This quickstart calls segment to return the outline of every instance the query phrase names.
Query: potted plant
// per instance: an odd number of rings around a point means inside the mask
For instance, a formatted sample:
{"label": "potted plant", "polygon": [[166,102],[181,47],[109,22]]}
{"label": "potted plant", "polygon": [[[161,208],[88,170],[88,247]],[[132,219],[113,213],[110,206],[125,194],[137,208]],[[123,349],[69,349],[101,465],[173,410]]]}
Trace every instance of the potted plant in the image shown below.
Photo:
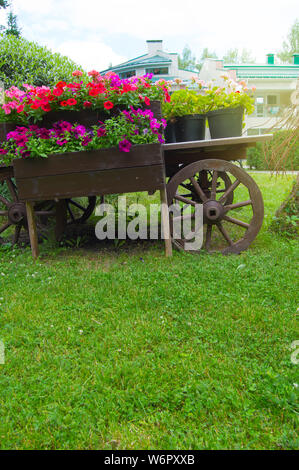
{"label": "potted plant", "polygon": [[254,88],[249,89],[244,81],[236,82],[230,79],[226,76],[222,76],[225,80],[225,86],[215,86],[209,85],[205,93],[208,112],[207,113],[208,120],[211,137],[212,139],[238,136],[242,136],[242,129],[244,125],[244,114],[251,114],[254,110],[254,103],[253,94]]}
{"label": "potted plant", "polygon": [[206,118],[205,114],[206,110],[206,97],[198,93],[194,90],[182,89],[172,93],[170,103],[164,103],[162,108],[164,117],[167,121],[166,131],[175,135],[175,141],[179,142],[197,140],[203,140],[205,137],[205,126]]}

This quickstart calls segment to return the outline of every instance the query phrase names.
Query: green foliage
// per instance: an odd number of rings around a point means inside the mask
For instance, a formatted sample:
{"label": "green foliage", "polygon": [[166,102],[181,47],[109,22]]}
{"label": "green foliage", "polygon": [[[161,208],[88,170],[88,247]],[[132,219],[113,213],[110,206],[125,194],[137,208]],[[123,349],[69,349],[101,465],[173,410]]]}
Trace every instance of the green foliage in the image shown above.
{"label": "green foliage", "polygon": [[2,8],[6,8],[10,5],[9,4],[8,0],[0,0],[0,9]]}
{"label": "green foliage", "polygon": [[270,231],[278,233],[283,236],[289,238],[298,238],[299,232],[299,186],[298,181],[293,183],[293,187],[289,195],[275,215],[270,225],[269,229]]}
{"label": "green foliage", "polygon": [[230,64],[245,63],[254,63],[255,59],[251,57],[251,52],[246,49],[244,49],[240,52],[236,47],[235,49],[231,49],[227,51],[227,52],[223,57],[223,62],[226,63]]}
{"label": "green foliage", "polygon": [[282,50],[278,53],[278,57],[284,62],[288,63],[292,63],[293,57],[292,57],[294,53],[299,53],[299,20],[297,19],[296,19],[289,32],[287,40],[283,42],[283,46]]}
{"label": "green foliage", "polygon": [[182,57],[180,54],[178,57],[178,64],[180,69],[186,69],[184,70],[190,69],[194,70],[196,66],[196,57],[192,55],[192,52],[190,48],[186,45],[183,50],[182,53]]}
{"label": "green foliage", "polygon": [[[298,365],[292,364],[290,344],[299,338],[295,312],[298,306],[298,274],[295,260],[298,255],[298,244],[268,233],[264,228],[251,249],[239,256],[197,255],[175,252],[171,259],[164,258],[163,242],[125,243],[120,249],[99,242],[94,249],[50,249],[46,243],[41,244],[41,258],[34,262],[28,249],[0,250],[0,339],[5,343],[5,364],[0,365],[1,449],[110,449],[114,446],[120,449],[262,449],[270,450],[298,449]],[[289,179],[280,177],[272,188],[270,175],[254,175],[263,191],[267,221],[279,203],[281,191],[289,190]]]}
{"label": "green foliage", "polygon": [[287,170],[299,170],[299,142],[296,138],[296,135],[289,143],[289,151],[287,159],[282,158],[282,153],[284,152],[284,148],[282,145],[280,152],[272,159],[272,148],[279,149],[280,144],[284,142],[287,137],[292,131],[288,130],[284,130],[273,133],[273,139],[267,143],[267,147],[261,143],[257,143],[257,146],[247,149],[247,162],[250,168],[261,170],[276,170],[280,171]]}
{"label": "green foliage", "polygon": [[12,11],[10,11],[7,17],[7,27],[5,33],[7,35],[12,35],[18,38],[21,36],[21,32],[18,26],[17,20],[17,16],[12,13]]}
{"label": "green foliage", "polygon": [[69,59],[57,53],[53,53],[46,48],[22,38],[18,38],[10,34],[7,36],[2,34],[0,37],[0,79],[4,84],[5,88],[16,86],[20,87],[23,83],[27,83],[38,86],[46,85],[47,86],[52,86],[60,80],[71,80],[73,71],[80,67]]}
{"label": "green foliage", "polygon": [[181,89],[172,93],[170,103],[162,103],[162,109],[163,115],[166,119],[170,119],[181,116],[193,114],[201,114],[206,112],[206,99],[205,95],[200,95],[194,90],[185,89]]}

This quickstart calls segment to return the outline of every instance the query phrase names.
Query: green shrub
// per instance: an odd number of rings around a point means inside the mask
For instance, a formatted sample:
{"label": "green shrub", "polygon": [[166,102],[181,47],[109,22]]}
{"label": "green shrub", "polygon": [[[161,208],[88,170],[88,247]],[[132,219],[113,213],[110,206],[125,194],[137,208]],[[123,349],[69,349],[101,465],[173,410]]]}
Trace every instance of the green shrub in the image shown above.
{"label": "green shrub", "polygon": [[7,36],[2,34],[0,37],[0,79],[3,83],[6,89],[14,85],[20,87],[23,83],[27,83],[38,86],[52,86],[60,80],[69,80],[73,71],[80,67],[68,58],[57,53],[53,53],[45,47],[41,46],[34,42],[31,42],[23,38],[18,38],[12,35]]}
{"label": "green shrub", "polygon": [[282,144],[280,152],[277,152],[278,147],[287,138],[291,131],[287,130],[283,130],[274,133],[272,141],[271,141],[264,146],[262,143],[257,143],[256,147],[252,147],[247,150],[247,163],[251,169],[262,170],[299,170],[299,141],[296,136],[291,139],[289,143],[289,154],[287,159],[281,158],[285,147]]}
{"label": "green shrub", "polygon": [[297,238],[299,234],[299,179],[297,176],[297,181],[294,182],[293,187],[290,193],[286,199],[282,204],[275,214],[269,227],[269,230],[277,233],[288,238]]}

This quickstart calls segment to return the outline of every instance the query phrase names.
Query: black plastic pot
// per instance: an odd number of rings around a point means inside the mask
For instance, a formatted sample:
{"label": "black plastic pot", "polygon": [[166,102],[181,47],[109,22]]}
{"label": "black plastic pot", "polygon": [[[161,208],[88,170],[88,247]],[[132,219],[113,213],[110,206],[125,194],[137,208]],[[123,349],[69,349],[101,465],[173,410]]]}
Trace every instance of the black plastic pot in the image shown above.
{"label": "black plastic pot", "polygon": [[175,134],[176,142],[194,141],[199,140],[204,140],[205,136],[205,129],[206,115],[200,114],[195,114],[191,115],[188,115],[177,117],[174,125],[175,129]]}
{"label": "black plastic pot", "polygon": [[207,113],[211,139],[224,138],[233,137],[242,135],[242,126],[244,110],[242,107],[237,108],[227,108],[211,111]]}
{"label": "black plastic pot", "polygon": [[171,121],[167,121],[167,125],[164,131],[165,141],[167,143],[174,143],[176,142],[175,131],[175,127],[173,122]]}

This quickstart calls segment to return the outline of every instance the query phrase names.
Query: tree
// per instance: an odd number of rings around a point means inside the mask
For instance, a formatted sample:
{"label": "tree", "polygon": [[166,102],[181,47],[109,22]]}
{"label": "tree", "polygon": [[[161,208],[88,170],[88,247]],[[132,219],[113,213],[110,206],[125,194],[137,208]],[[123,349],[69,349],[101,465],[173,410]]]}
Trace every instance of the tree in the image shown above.
{"label": "tree", "polygon": [[254,63],[255,59],[251,57],[251,51],[244,49],[239,53],[239,51],[236,47],[235,49],[229,49],[225,55],[223,57],[223,62],[228,64],[247,63]]}
{"label": "tree", "polygon": [[6,35],[13,35],[19,38],[21,36],[21,32],[18,26],[17,21],[17,16],[12,13],[12,11],[10,11],[7,17],[7,25],[6,32],[5,30]]}
{"label": "tree", "polygon": [[2,8],[6,8],[10,5],[9,4],[8,0],[0,0],[0,9]]}
{"label": "tree", "polygon": [[206,59],[209,58],[213,58],[217,59],[217,57],[216,53],[208,50],[208,48],[204,48],[200,59],[201,63]]}
{"label": "tree", "polygon": [[296,19],[290,30],[286,41],[283,42],[283,47],[281,51],[277,54],[279,58],[282,62],[288,63],[292,63],[292,57],[294,53],[299,53],[299,20],[297,19]]}
{"label": "tree", "polygon": [[192,52],[189,46],[187,44],[182,51],[182,57],[180,54],[178,57],[178,62],[179,68],[184,69],[194,69],[196,66],[196,57],[192,55]]}
{"label": "tree", "polygon": [[[6,0],[0,0],[0,9],[4,9],[8,7],[9,5],[8,1]],[[1,25],[0,26],[0,31],[1,33],[4,29],[5,31],[5,26]]]}

